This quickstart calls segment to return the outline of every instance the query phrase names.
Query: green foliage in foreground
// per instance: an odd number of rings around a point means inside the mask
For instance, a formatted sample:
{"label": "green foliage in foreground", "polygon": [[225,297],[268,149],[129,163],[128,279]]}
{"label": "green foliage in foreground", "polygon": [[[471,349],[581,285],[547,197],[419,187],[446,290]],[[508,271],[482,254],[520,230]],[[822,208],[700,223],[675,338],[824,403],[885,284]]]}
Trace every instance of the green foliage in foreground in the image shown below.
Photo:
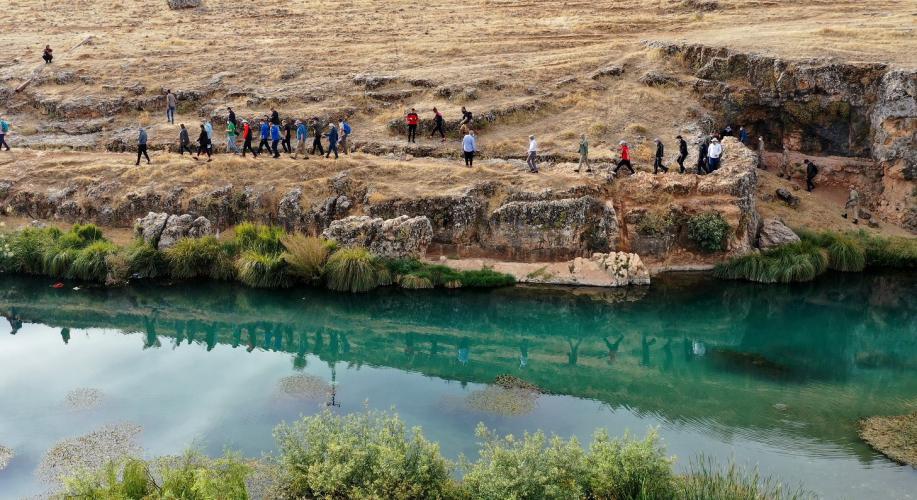
{"label": "green foliage in foreground", "polygon": [[[515,284],[514,276],[496,272],[490,269],[486,269],[467,271],[461,271],[442,265],[425,263],[415,259],[401,259],[385,262],[393,275],[397,277],[404,277],[410,276],[427,280],[434,286],[454,288],[459,287],[494,287],[507,286]],[[416,278],[408,278],[409,283]],[[399,278],[399,283],[403,281]]]}
{"label": "green foliage in foreground", "polygon": [[[520,437],[498,436],[480,424],[476,433],[480,439],[479,458],[473,462],[462,457],[457,464],[442,457],[438,445],[427,440],[419,428],[408,429],[396,414],[372,411],[341,416],[327,411],[274,429],[280,455],[261,463],[268,472],[265,497],[280,499],[329,498],[424,499],[588,499],[779,500],[811,497],[800,490],[787,490],[774,480],[730,466],[724,470],[706,457],[692,464],[685,475],[674,474],[674,458],[667,457],[654,431],[642,440],[627,436],[613,440],[602,430],[596,432],[589,448],[584,450],[576,439],[548,438],[541,431]],[[193,451],[180,458],[161,459],[150,462],[132,459],[109,465],[98,471],[84,471],[65,479],[66,498],[137,499],[247,499],[246,485],[254,469],[232,452],[219,459],[209,459]]]}
{"label": "green foliage in foreground", "polygon": [[869,267],[917,268],[917,239],[899,238],[887,238],[870,235],[864,231],[854,233],[818,232],[796,230],[802,241],[761,252],[742,255],[717,265],[713,273],[718,277],[729,279],[743,279],[766,283],[809,281],[829,269],[845,272],[857,272]]}
{"label": "green foliage in foreground", "polygon": [[688,234],[689,238],[696,243],[703,250],[709,252],[717,252],[725,249],[731,227],[720,212],[711,211],[693,215],[687,220]]}

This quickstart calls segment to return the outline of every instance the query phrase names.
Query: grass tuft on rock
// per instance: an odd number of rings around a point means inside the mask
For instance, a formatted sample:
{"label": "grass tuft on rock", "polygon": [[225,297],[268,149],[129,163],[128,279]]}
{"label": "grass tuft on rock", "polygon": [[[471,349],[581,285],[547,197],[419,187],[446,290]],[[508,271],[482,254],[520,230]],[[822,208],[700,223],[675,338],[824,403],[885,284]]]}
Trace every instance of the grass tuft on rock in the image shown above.
{"label": "grass tuft on rock", "polygon": [[513,276],[488,269],[461,271],[443,265],[426,263],[416,259],[398,259],[391,260],[386,263],[393,275],[398,276],[412,275],[424,278],[430,281],[434,286],[452,288],[471,287],[490,288],[514,285],[516,280]]}
{"label": "grass tuft on rock", "polygon": [[325,272],[326,284],[329,289],[338,291],[365,292],[391,283],[391,273],[381,261],[364,248],[344,248],[333,253],[329,258],[325,266]]}
{"label": "grass tuft on rock", "polygon": [[299,233],[285,235],[281,240],[284,249],[283,258],[289,266],[290,274],[308,282],[317,280],[321,277],[325,263],[332,248],[328,241],[313,237],[308,237]]}
{"label": "grass tuft on rock", "polygon": [[168,266],[164,254],[150,244],[142,240],[137,240],[125,249],[125,254],[130,268],[130,272],[139,278],[148,279],[157,278],[168,274]]}
{"label": "grass tuft on rock", "polygon": [[69,277],[81,280],[101,283],[105,281],[109,273],[108,262],[108,257],[118,251],[118,247],[111,242],[103,241],[95,241],[95,242],[80,250],[74,259],[70,267]]}
{"label": "grass tuft on rock", "polygon": [[263,254],[279,254],[285,249],[281,241],[286,234],[282,227],[263,225],[244,222],[236,226],[234,240],[240,251],[253,250]]}
{"label": "grass tuft on rock", "polygon": [[406,289],[430,289],[434,288],[434,284],[430,279],[414,274],[407,274],[400,277],[398,281],[399,286]]}
{"label": "grass tuft on rock", "polygon": [[248,286],[256,288],[286,288],[292,286],[294,281],[288,270],[288,264],[280,254],[266,254],[253,250],[245,250],[238,258],[236,262],[236,275],[239,281]]}
{"label": "grass tuft on rock", "polygon": [[742,279],[764,283],[784,283],[809,281],[821,274],[828,268],[828,257],[824,251],[810,242],[806,241],[800,241],[758,253],[752,253],[737,257],[717,265],[714,270],[714,276],[726,279]]}
{"label": "grass tuft on rock", "polygon": [[169,268],[170,275],[177,279],[189,279],[201,277],[208,277],[218,280],[229,280],[235,276],[234,258],[237,250],[231,245],[222,244],[214,236],[207,236],[202,238],[187,238],[179,240],[175,245],[165,250],[165,258]]}

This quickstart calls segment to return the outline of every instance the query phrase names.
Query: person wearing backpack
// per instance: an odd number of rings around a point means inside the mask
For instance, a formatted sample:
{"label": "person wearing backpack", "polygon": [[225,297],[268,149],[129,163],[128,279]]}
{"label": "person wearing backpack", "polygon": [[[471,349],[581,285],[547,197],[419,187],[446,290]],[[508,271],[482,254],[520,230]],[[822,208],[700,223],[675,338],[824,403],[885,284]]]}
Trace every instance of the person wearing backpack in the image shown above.
{"label": "person wearing backpack", "polygon": [[339,146],[341,153],[347,155],[349,147],[348,146],[348,141],[350,136],[352,132],[352,129],[346,118],[342,118],[339,124],[340,139],[339,140]]}
{"label": "person wearing backpack", "polygon": [[10,147],[6,141],[5,138],[10,129],[10,123],[3,118],[0,118],[0,150],[5,146],[7,151],[10,151]]}

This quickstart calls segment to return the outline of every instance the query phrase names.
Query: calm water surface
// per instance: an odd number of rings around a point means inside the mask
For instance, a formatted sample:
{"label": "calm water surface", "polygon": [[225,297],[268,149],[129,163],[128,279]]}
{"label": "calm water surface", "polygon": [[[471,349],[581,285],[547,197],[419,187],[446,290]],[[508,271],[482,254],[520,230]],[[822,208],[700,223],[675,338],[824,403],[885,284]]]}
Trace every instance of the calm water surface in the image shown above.
{"label": "calm water surface", "polygon": [[[279,422],[325,409],[331,398],[289,398],[278,389],[281,378],[302,374],[320,378],[334,387],[334,412],[394,407],[410,425],[419,425],[450,457],[477,452],[473,429],[479,421],[506,434],[538,429],[586,440],[600,426],[615,434],[658,428],[668,450],[683,465],[701,453],[751,466],[831,498],[917,498],[917,471],[887,461],[856,439],[856,419],[873,414],[899,414],[917,410],[917,274],[831,275],[807,285],[771,286],[719,281],[693,274],[660,278],[650,287],[613,290],[515,288],[487,291],[380,291],[364,295],[342,295],[307,289],[265,292],[221,284],[132,287],[118,290],[51,288],[49,279],[0,277],[0,358],[0,442],[17,454],[0,476],[0,498],[15,498],[47,490],[34,472],[45,451],[62,439],[83,435],[107,423],[132,422],[144,427],[140,440],[148,456],[177,453],[193,443],[216,455],[227,446],[254,457],[273,450],[272,428]],[[500,374],[511,374],[536,384],[545,391],[531,407],[509,414],[475,406]],[[65,403],[67,393],[78,388],[97,388],[106,398],[92,409],[70,409]]]}

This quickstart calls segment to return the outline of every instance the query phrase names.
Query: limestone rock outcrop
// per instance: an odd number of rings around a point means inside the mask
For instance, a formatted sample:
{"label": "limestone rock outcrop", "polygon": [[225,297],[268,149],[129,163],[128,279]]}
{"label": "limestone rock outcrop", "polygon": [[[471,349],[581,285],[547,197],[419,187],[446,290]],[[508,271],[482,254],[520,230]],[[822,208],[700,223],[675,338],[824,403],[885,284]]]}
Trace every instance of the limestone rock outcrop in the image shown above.
{"label": "limestone rock outcrop", "polygon": [[332,222],[322,234],[324,238],[334,240],[344,246],[363,246],[378,256],[389,258],[423,257],[433,237],[433,230],[429,219],[423,216],[413,217],[404,215],[391,219],[374,218],[367,216],[352,216]]}
{"label": "limestone rock outcrop", "polygon": [[201,6],[201,0],[167,0],[168,5],[170,9],[176,9],[195,8]]}
{"label": "limestone rock outcrop", "polygon": [[186,238],[198,238],[213,234],[212,223],[206,218],[201,216],[197,217],[189,214],[173,215],[162,212],[150,212],[147,216],[137,219],[135,226],[135,234],[148,243],[161,250],[171,247],[181,239]]}
{"label": "limestone rock outcrop", "polygon": [[775,218],[770,218],[763,221],[761,228],[758,234],[758,248],[764,250],[780,246],[786,244],[800,241],[799,236],[788,227],[780,220]]}
{"label": "limestone rock outcrop", "polygon": [[483,259],[441,260],[440,263],[460,270],[473,270],[485,268],[514,276],[518,282],[523,283],[576,286],[619,287],[633,285],[650,285],[650,275],[648,269],[636,253],[610,252],[608,253],[595,253],[588,257],[579,257],[563,262],[511,262]]}

